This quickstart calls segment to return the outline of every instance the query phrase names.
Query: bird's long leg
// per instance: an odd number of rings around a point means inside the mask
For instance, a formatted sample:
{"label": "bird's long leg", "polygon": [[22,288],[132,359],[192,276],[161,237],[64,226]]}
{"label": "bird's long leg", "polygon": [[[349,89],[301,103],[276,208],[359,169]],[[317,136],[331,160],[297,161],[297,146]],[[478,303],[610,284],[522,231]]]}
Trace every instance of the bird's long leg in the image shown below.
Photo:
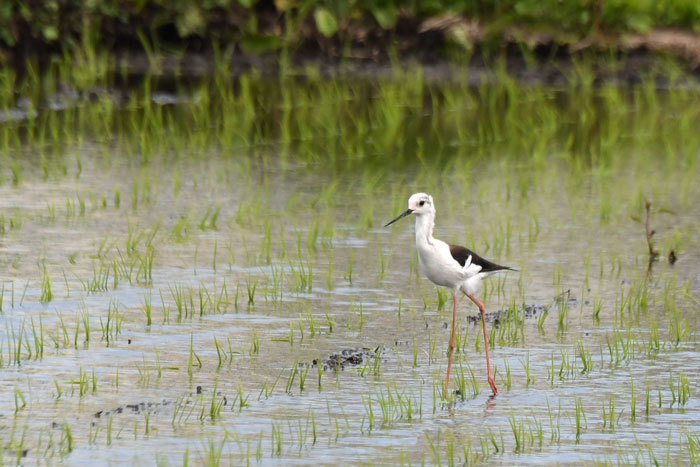
{"label": "bird's long leg", "polygon": [[482,320],[484,339],[486,358],[488,377],[488,381],[494,395],[498,394],[497,388],[491,372],[490,365],[488,345],[488,337],[486,329],[486,315],[484,305],[477,298],[472,295],[468,294],[464,292],[477,306],[479,309],[481,314]]}
{"label": "bird's long leg", "polygon": [[450,342],[448,350],[448,363],[446,379],[445,386],[444,397],[447,399],[450,376],[451,367],[452,363],[452,357],[456,342],[456,321],[457,299],[457,291],[455,291],[453,298],[453,312],[452,329]]}

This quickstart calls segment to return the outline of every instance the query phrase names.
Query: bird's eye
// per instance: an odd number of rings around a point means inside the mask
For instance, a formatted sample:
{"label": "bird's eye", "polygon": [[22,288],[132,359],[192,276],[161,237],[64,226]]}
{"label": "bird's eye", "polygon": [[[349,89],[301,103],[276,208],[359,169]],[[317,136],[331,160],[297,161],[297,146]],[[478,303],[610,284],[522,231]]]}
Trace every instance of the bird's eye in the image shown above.
{"label": "bird's eye", "polygon": [[423,199],[421,202],[420,200],[419,206],[424,206],[425,202]]}

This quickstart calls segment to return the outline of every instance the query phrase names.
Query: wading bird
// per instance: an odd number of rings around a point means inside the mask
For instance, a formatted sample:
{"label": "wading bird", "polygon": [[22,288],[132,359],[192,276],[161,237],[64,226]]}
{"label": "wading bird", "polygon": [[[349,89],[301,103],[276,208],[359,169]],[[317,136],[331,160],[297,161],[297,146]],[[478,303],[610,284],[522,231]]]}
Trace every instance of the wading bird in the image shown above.
{"label": "wading bird", "polygon": [[387,227],[404,217],[412,214],[416,216],[415,228],[416,244],[421,272],[436,285],[452,288],[453,292],[453,309],[452,330],[448,353],[448,363],[445,387],[445,397],[447,397],[455,341],[457,298],[460,291],[476,304],[480,311],[482,320],[488,377],[488,381],[494,395],[499,394],[490,368],[485,310],[484,305],[473,295],[478,291],[483,279],[496,272],[516,269],[509,267],[498,265],[479,256],[465,247],[448,244],[433,237],[434,221],[436,210],[431,196],[424,193],[415,193],[408,199],[408,209],[384,226]]}

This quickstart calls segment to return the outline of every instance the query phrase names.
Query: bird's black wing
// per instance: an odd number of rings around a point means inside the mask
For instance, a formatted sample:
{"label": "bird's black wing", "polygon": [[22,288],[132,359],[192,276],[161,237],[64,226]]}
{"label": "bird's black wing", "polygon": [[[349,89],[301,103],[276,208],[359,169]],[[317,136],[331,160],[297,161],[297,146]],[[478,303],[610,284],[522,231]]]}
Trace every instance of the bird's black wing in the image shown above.
{"label": "bird's black wing", "polygon": [[470,255],[472,257],[471,262],[479,266],[482,268],[480,272],[490,272],[502,270],[514,270],[513,268],[496,264],[488,260],[481,257],[470,250],[462,246],[449,244],[450,253],[455,260],[463,267]]}

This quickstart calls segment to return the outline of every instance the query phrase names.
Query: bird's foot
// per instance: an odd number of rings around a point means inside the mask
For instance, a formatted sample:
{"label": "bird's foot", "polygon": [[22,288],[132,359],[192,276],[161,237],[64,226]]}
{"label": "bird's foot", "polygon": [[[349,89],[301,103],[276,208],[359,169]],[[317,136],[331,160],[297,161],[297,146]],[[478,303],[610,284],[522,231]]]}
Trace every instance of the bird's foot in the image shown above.
{"label": "bird's foot", "polygon": [[499,392],[495,384],[495,382],[493,378],[489,376],[488,381],[490,386],[493,392],[493,394],[494,396],[499,394]]}

